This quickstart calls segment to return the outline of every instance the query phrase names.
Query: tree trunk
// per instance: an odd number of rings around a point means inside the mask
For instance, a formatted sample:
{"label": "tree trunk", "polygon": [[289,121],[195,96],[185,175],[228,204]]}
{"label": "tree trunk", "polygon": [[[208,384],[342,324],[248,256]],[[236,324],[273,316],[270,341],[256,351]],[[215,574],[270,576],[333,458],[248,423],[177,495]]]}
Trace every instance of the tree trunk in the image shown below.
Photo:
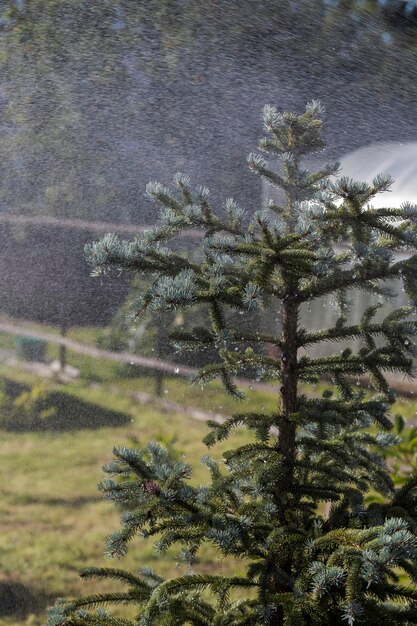
{"label": "tree trunk", "polygon": [[[166,354],[167,350],[167,343],[168,339],[167,336],[168,316],[163,313],[157,322],[156,337],[156,355],[158,359],[163,359]],[[155,393],[157,397],[163,397],[163,392],[164,372],[161,370],[155,370]]]}
{"label": "tree trunk", "polygon": [[[60,372],[64,372],[66,364],[66,346],[61,344],[59,347],[59,354]],[[60,331],[61,337],[65,337],[66,335],[67,329],[66,325],[62,324]]]}
{"label": "tree trunk", "polygon": [[[297,385],[298,381],[297,364],[297,338],[298,316],[298,305],[288,297],[284,302],[282,308],[282,330],[283,340],[281,362],[281,386],[280,390],[281,400],[281,416],[282,416],[277,444],[277,448],[283,457],[283,473],[276,486],[276,504],[278,508],[278,520],[282,525],[286,525],[285,514],[286,499],[285,495],[292,490],[296,449],[296,424],[289,419],[291,413],[295,412],[297,407]],[[284,620],[282,607],[277,607],[277,611],[267,626],[283,626]],[[273,590],[278,593],[289,590],[279,580],[273,580]],[[282,567],[291,575],[292,562],[288,562]],[[294,294],[295,290],[289,292]]]}
{"label": "tree trunk", "polygon": [[163,395],[164,372],[160,370],[155,370],[155,395],[158,397],[162,397]]}
{"label": "tree trunk", "polygon": [[295,456],[295,439],[296,427],[294,422],[289,419],[291,413],[296,412],[297,402],[297,385],[298,381],[297,362],[297,337],[298,315],[298,305],[289,299],[283,304],[282,313],[283,341],[281,364],[281,408],[282,422],[279,431],[278,445],[280,452],[284,458],[285,473],[280,486],[280,490],[282,494],[289,491],[292,486],[293,475]]}

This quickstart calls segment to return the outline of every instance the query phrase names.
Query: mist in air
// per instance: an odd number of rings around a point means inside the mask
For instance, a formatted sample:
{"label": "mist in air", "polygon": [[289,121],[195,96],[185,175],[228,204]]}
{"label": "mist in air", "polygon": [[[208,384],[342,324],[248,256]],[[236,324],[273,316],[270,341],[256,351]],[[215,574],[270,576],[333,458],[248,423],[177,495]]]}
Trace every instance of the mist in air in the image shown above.
{"label": "mist in air", "polygon": [[[245,160],[262,132],[260,115],[263,104],[270,103],[281,109],[301,110],[309,99],[320,99],[325,107],[327,150],[322,159],[339,158],[348,152],[376,142],[416,142],[415,109],[417,86],[417,9],[411,1],[348,2],[340,0],[197,1],[177,0],[90,2],[74,1],[6,0],[1,3],[0,34],[1,187],[0,192],[0,306],[8,313],[55,323],[65,317],[68,324],[103,321],[99,312],[111,298],[90,281],[82,250],[85,243],[97,237],[95,230],[52,224],[51,220],[79,220],[83,222],[143,225],[156,221],[155,208],[144,196],[146,182],[153,179],[168,184],[177,171],[187,172],[193,183],[208,186],[217,204],[231,195],[249,210],[261,209],[263,193],[258,180],[249,173]],[[80,312],[80,296],[92,289],[93,312],[91,302]],[[15,224],[15,215],[41,222],[34,225]],[[119,305],[125,295],[123,290],[111,300]]]}
{"label": "mist in air", "polygon": [[[178,314],[129,326],[127,315],[134,292],[128,277],[92,279],[83,248],[109,231],[128,238],[157,221],[158,208],[144,195],[147,182],[156,180],[168,186],[178,171],[190,175],[192,186],[208,186],[213,203],[220,211],[225,199],[232,197],[250,213],[265,207],[271,191],[248,170],[246,157],[263,133],[261,113],[264,104],[301,113],[308,101],[319,99],[324,107],[326,151],[315,155],[309,166],[340,158],[347,176],[371,178],[381,171],[390,171],[399,182],[388,201],[417,200],[416,170],[417,154],[417,0],[0,0],[0,366],[3,372],[0,382],[4,513],[2,520],[0,615],[38,626],[45,621],[46,608],[59,596],[81,594],[74,554],[81,563],[94,562],[102,547],[88,540],[92,527],[102,541],[110,523],[96,491],[101,466],[116,441],[135,446],[150,434],[170,447],[174,430],[188,429],[180,444],[196,455],[194,427],[209,417],[221,420],[235,409],[216,392],[183,396],[181,374],[218,357],[207,351],[198,361],[176,360],[167,338],[169,326],[207,323],[200,311],[188,320]],[[330,299],[317,299],[300,320],[310,328],[332,327],[337,313]],[[356,322],[368,304],[367,295],[357,292],[351,310]],[[232,310],[232,325],[251,327],[254,317]],[[278,328],[277,307],[262,313],[264,327]],[[66,351],[50,338],[78,342],[78,351]],[[406,297],[400,290],[389,306],[403,305]],[[271,395],[259,378],[250,388]],[[181,251],[194,254],[195,240],[189,239]],[[90,482],[84,481],[83,459],[91,471]],[[157,359],[165,361],[165,370],[152,367]],[[269,346],[268,357],[277,358],[276,346]],[[181,421],[170,420],[181,413]]]}

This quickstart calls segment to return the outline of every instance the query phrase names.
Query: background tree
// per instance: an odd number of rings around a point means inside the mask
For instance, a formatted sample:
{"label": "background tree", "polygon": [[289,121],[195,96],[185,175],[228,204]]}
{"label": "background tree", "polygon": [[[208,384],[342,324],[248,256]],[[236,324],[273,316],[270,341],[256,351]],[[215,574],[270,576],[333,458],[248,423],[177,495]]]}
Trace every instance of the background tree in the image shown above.
{"label": "background tree", "polygon": [[[189,482],[192,469],[154,442],[143,449],[115,448],[115,460],[104,468],[111,477],[100,486],[106,497],[123,507],[120,529],[110,536],[107,547],[108,556],[122,557],[134,536],[153,537],[157,551],[179,544],[184,560],[197,569],[168,581],[145,569],[138,576],[119,569],[86,569],[82,576],[113,578],[126,584],[127,590],[62,603],[50,612],[49,625],[130,625],[135,622],[115,617],[94,606],[114,602],[134,605],[140,626],[159,624],[229,625],[258,624],[270,625],[417,624],[417,591],[413,584],[417,579],[417,478],[413,474],[399,490],[393,484],[378,449],[395,442],[388,410],[394,401],[383,372],[392,370],[411,375],[417,324],[412,318],[417,296],[417,206],[371,209],[372,197],[390,187],[390,177],[378,176],[371,184],[328,178],[338,170],[334,163],[312,173],[302,166],[303,157],[322,149],[320,106],[313,101],[303,114],[279,113],[272,106],[265,107],[263,120],[269,135],[259,143],[260,149],[281,163],[276,171],[258,154],[249,155],[249,168],[283,191],[283,202],[248,215],[230,198],[225,203],[223,216],[213,211],[207,188],[191,189],[187,176],[176,175],[177,195],[155,182],[148,184],[147,193],[162,207],[159,224],[130,243],[109,235],[86,249],[97,274],[114,268],[148,273],[154,280],[136,303],[136,316],[205,305],[210,319],[209,326],[176,333],[175,339],[186,348],[212,346],[218,351],[218,362],[202,368],[196,380],[206,382],[219,376],[230,394],[242,397],[232,378],[250,364],[263,379],[281,380],[279,403],[272,413],[237,413],[222,424],[212,422],[205,441],[209,447],[230,437],[235,427],[242,426],[253,436],[249,443],[225,451],[221,465],[208,456],[204,459],[212,480],[202,487]],[[401,279],[412,304],[378,320],[378,304],[366,309],[359,324],[347,323],[348,292],[357,287],[388,298],[387,281]],[[263,334],[256,326],[249,332],[227,325],[225,311],[265,306],[275,304],[282,325]],[[341,313],[335,326],[312,332],[298,323],[300,310],[314,299],[333,293]],[[198,574],[198,549],[207,542],[224,556],[238,559],[243,575]],[[206,233],[199,263],[174,251],[167,243],[191,225]],[[308,347],[323,341],[335,343],[359,337],[363,345],[357,352],[347,349],[327,357],[309,357]],[[299,384],[318,381],[324,375],[333,381],[319,398],[307,397]],[[369,375],[376,393],[369,394],[357,388],[351,377]],[[281,358],[268,357],[252,349],[260,344],[279,346]],[[364,499],[370,489],[384,496],[379,502]],[[395,259],[397,247],[411,251],[407,259]],[[324,501],[332,503],[329,514],[321,513]]]}

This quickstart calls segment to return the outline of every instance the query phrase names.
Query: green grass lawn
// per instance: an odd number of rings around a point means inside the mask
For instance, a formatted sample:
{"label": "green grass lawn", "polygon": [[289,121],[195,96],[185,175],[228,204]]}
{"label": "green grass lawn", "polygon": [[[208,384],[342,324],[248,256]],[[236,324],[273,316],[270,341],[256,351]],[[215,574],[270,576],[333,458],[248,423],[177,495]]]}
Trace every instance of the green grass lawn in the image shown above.
{"label": "green grass lawn", "polygon": [[[118,515],[113,506],[102,499],[97,490],[97,484],[102,478],[101,466],[111,458],[112,448],[116,445],[139,445],[153,438],[166,443],[175,442],[175,447],[195,468],[193,481],[206,481],[207,473],[199,460],[207,451],[201,440],[206,431],[205,424],[182,415],[163,412],[151,406],[142,407],[130,399],[101,388],[90,389],[75,385],[71,390],[74,396],[131,415],[131,421],[128,426],[61,432],[22,433],[0,432],[1,499],[0,507],[0,624],[45,624],[45,606],[60,596],[75,596],[85,593],[118,587],[81,581],[77,572],[83,566],[108,564],[103,555],[105,536],[118,527]],[[174,555],[156,559],[150,543],[143,543],[138,540],[122,563],[123,567],[134,569],[144,565],[152,567],[162,574],[175,574],[178,570]],[[22,607],[26,601],[29,606],[19,614],[7,616],[1,614],[1,594],[5,595],[5,584],[15,583],[15,592]],[[233,565],[222,562],[212,551],[206,553],[200,566],[205,571],[218,566],[224,569]],[[30,383],[32,377],[16,372],[14,376],[22,382]],[[249,437],[241,432],[236,435],[241,441]]]}

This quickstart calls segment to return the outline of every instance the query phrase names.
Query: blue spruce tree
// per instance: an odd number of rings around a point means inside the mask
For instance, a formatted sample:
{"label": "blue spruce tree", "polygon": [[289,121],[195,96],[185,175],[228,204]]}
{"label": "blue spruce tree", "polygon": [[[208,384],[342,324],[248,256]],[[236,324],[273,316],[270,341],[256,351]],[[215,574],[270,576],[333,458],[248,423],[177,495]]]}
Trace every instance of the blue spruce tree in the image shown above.
{"label": "blue spruce tree", "polygon": [[[104,468],[110,477],[100,485],[107,498],[123,506],[120,529],[109,537],[107,552],[112,556],[123,557],[131,540],[137,536],[154,537],[159,551],[178,544],[191,565],[196,561],[201,544],[209,543],[222,555],[241,560],[242,576],[192,573],[166,580],[147,570],[133,574],[120,569],[85,569],[83,577],[112,578],[124,584],[125,590],[61,603],[50,611],[49,626],[155,626],[159,625],[230,626],[258,625],[279,626],[395,625],[417,624],[417,475],[400,489],[395,488],[378,450],[393,443],[389,411],[394,399],[383,374],[391,371],[412,375],[416,324],[414,318],[417,294],[417,207],[407,204],[399,208],[371,208],[372,198],[392,184],[388,176],[379,176],[369,184],[334,177],[338,166],[332,163],[313,173],[302,167],[303,156],[322,150],[320,105],[313,101],[301,115],[264,107],[263,118],[268,134],[258,146],[269,158],[252,153],[247,160],[252,171],[282,192],[283,201],[249,215],[230,198],[221,212],[215,212],[205,188],[192,189],[186,175],[175,175],[176,193],[153,181],[147,188],[148,195],[161,207],[159,224],[131,242],[109,235],[86,249],[96,274],[114,269],[148,274],[153,281],[136,303],[136,316],[199,306],[206,306],[209,327],[175,332],[174,341],[185,349],[210,347],[218,352],[218,362],[202,368],[197,379],[204,382],[219,377],[230,394],[241,397],[233,378],[249,367],[265,378],[280,380],[280,396],[276,410],[266,413],[238,412],[222,424],[210,423],[205,442],[209,447],[232,436],[236,425],[253,432],[253,443],[229,449],[220,465],[207,456],[212,481],[201,488],[190,483],[191,467],[173,458],[164,447],[152,442],[144,449],[115,448],[115,460]],[[401,280],[411,303],[381,319],[377,303],[365,311],[359,323],[350,323],[347,314],[350,290],[357,289],[388,298],[387,283]],[[251,332],[228,326],[226,311],[276,306],[282,323],[267,334],[254,327]],[[315,331],[302,326],[299,313],[309,302],[332,294],[341,312],[334,326]],[[183,229],[200,229],[204,235],[198,261],[168,245]],[[136,606],[136,620],[118,619],[101,607],[122,602]],[[301,393],[301,382],[315,382],[326,377],[332,381],[318,399]],[[338,348],[332,356],[313,356],[308,349],[325,341]],[[368,395],[351,381],[366,375],[376,391]],[[360,350],[339,349],[345,340],[361,340]],[[258,348],[272,343],[280,353],[275,359]],[[365,497],[371,489],[383,496],[370,504]],[[269,167],[273,157],[280,163],[276,170]],[[331,503],[328,514],[323,514],[323,502]],[[410,251],[398,260],[395,250]]]}

